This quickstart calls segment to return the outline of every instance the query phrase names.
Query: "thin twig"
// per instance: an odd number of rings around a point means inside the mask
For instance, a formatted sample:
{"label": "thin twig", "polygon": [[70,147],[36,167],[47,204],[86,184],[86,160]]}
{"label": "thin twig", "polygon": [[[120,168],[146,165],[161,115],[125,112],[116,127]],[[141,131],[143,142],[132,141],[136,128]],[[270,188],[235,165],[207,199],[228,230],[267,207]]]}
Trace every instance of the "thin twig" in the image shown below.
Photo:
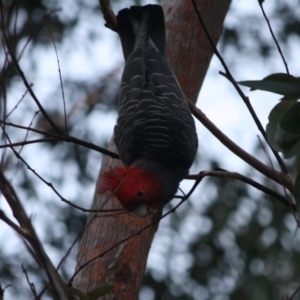
{"label": "thin twig", "polygon": [[[58,271],[62,264],[68,256],[73,248],[84,232],[87,229],[94,219],[95,218],[92,218],[77,237],[74,240],[71,245],[68,249],[64,256],[62,257],[58,265],[57,266],[57,271]],[[48,282],[39,293],[36,297],[36,299],[34,300],[37,300],[41,299],[42,295],[44,294],[48,287],[49,287],[50,283]]]}
{"label": "thin twig", "polygon": [[[34,116],[33,116],[31,121],[28,127],[28,131],[27,129],[25,137],[24,139],[24,142],[26,142],[29,134],[30,129],[33,123],[36,116],[38,115],[39,111],[35,112]],[[19,151],[19,155],[23,149],[24,145],[23,144],[20,150]]]}
{"label": "thin twig", "polygon": [[278,42],[272,29],[271,25],[267,16],[264,10],[262,2],[264,1],[258,0],[259,4],[263,14],[268,26],[273,39],[276,45],[278,51],[283,61],[287,74],[291,74],[289,72],[288,65],[285,59],[280,46]]}
{"label": "thin twig", "polygon": [[[123,211],[123,209],[117,209],[98,211],[100,210],[93,210],[84,208],[77,205],[68,200],[61,195],[57,190],[52,183],[47,181],[33,169],[30,166],[20,154],[13,148],[13,144],[11,143],[7,145],[12,149],[12,150],[17,158],[36,176],[45,184],[50,187],[57,196],[64,202],[71,206],[84,212],[100,212],[104,213],[117,212]],[[10,143],[10,140],[9,136],[5,133],[6,137]]]}
{"label": "thin twig", "polygon": [[175,197],[181,199],[181,201],[175,206],[166,213],[164,214],[160,217],[156,219],[149,224],[133,234],[122,240],[101,253],[80,266],[79,267],[72,276],[69,281],[69,285],[72,285],[72,283],[75,277],[79,272],[96,259],[101,258],[109,252],[125,242],[136,236],[140,235],[141,233],[149,228],[154,225],[160,222],[160,220],[164,218],[170,214],[175,212],[179,206],[180,207],[186,200],[188,200],[191,195],[198,185],[201,182],[202,178],[197,178],[193,186],[190,190],[189,193],[183,196],[179,196]]}
{"label": "thin twig", "polygon": [[66,105],[64,89],[61,72],[60,63],[58,55],[58,53],[55,41],[51,31],[49,27],[47,26],[48,31],[52,40],[52,42],[54,46],[58,67],[59,76],[61,88],[62,93],[63,105],[64,113],[65,131],[66,135],[68,135],[67,115],[66,112]]}
{"label": "thin twig", "polygon": [[240,147],[235,143],[214,125],[198,107],[197,107],[187,98],[188,103],[191,111],[196,118],[225,146],[232,152],[255,169],[261,173],[287,188],[293,194],[294,185],[293,180],[289,173],[282,173],[272,169],[260,161]]}
{"label": "thin twig", "polygon": [[18,108],[19,104],[23,101],[25,97],[28,92],[28,90],[26,90],[19,101],[17,103],[12,109],[5,117],[6,120],[17,108]]}
{"label": "thin twig", "polygon": [[35,300],[37,297],[36,289],[34,283],[30,282],[27,270],[25,268],[22,263],[21,267],[24,274],[25,274],[26,280],[29,286],[31,291],[32,291],[32,292]]}
{"label": "thin twig", "polygon": [[176,211],[177,208],[183,204],[183,202],[187,200],[187,198],[184,198],[173,208],[166,213],[138,231],[131,235],[126,238],[123,239],[98,255],[94,257],[85,263],[80,266],[79,267],[74,273],[70,279],[69,281],[69,285],[72,285],[72,283],[76,275],[83,269],[92,262],[99,258],[101,258],[109,252],[125,242],[136,236],[140,235],[143,232],[152,226],[156,224],[162,219],[168,215]]}
{"label": "thin twig", "polygon": [[32,89],[31,86],[28,81],[19,65],[18,61],[13,52],[10,46],[10,44],[6,33],[4,21],[3,3],[0,0],[0,14],[2,22],[1,23],[2,31],[1,29],[2,35],[3,40],[4,38],[5,45],[16,68],[18,73],[31,96],[39,108],[43,115],[49,123],[55,130],[55,131],[59,133],[60,132],[58,128],[45,110],[39,101]]}
{"label": "thin twig", "polygon": [[[3,124],[17,128],[28,130],[44,135],[45,135],[54,140],[58,140],[62,141],[69,142],[80,145],[86,148],[93,150],[111,157],[115,159],[119,159],[119,155],[104,148],[98,146],[92,143],[84,141],[75,137],[69,135],[67,136],[60,134],[55,134],[48,132],[43,131],[33,128],[31,128],[24,126],[8,122],[3,122],[5,121],[0,120],[0,124]],[[0,148],[10,147],[7,143],[6,145],[0,145]]]}
{"label": "thin twig", "polygon": [[106,254],[117,247],[135,236],[140,235],[144,231],[152,226],[168,215],[176,211],[177,208],[182,205],[182,203],[186,201],[191,195],[203,178],[207,176],[222,177],[228,177],[235,178],[250,184],[255,187],[265,192],[270,194],[278,199],[282,202],[295,210],[296,210],[295,206],[279,194],[276,193],[256,182],[242,175],[237,173],[233,173],[223,170],[221,171],[205,171],[201,172],[197,175],[190,175],[189,177],[196,180],[194,184],[189,193],[184,196],[176,197],[182,200],[173,208],[159,218],[158,218],[140,230],[131,235],[117,243],[111,247],[101,253],[80,266],[75,272],[69,280],[69,284],[73,284],[72,283],[75,277],[80,271],[96,259],[101,258]]}
{"label": "thin twig", "polygon": [[24,141],[13,143],[11,143],[0,145],[0,149],[2,148],[6,148],[22,146],[33,144],[43,143],[48,142],[58,141],[62,140],[60,138],[48,137],[47,138],[43,138]]}
{"label": "thin twig", "polygon": [[262,135],[270,147],[281,168],[282,172],[287,173],[288,173],[288,171],[282,159],[278,153],[271,147],[267,139],[265,130],[264,129],[251,104],[248,97],[247,98],[241,89],[236,82],[231,73],[224,60],[220,54],[213,41],[205,25],[201,15],[197,6],[194,0],[191,0],[198,18],[204,31],[207,38],[213,49],[216,56],[217,56],[225,70],[225,76],[233,85],[240,96],[244,102],[250,113],[254,121]]}
{"label": "thin twig", "polygon": [[19,2],[15,3],[11,4],[13,5],[15,4],[16,6],[15,13],[14,22],[13,37],[14,42],[17,43],[17,24],[19,12],[19,8],[20,4]]}
{"label": "thin twig", "polygon": [[[0,189],[11,209],[20,226],[18,226],[11,221],[8,223],[12,224],[20,235],[26,239],[31,246],[39,262],[39,263],[47,274],[48,278],[51,283],[52,289],[54,293],[55,299],[62,300],[67,300],[67,287],[63,280],[59,274],[56,270],[44,249],[29,218],[28,217],[24,208],[13,187],[10,183],[6,178],[2,171],[0,169]],[[0,216],[2,220],[5,219],[5,214],[0,210]]]}
{"label": "thin twig", "polygon": [[236,172],[231,172],[221,169],[213,171],[202,171],[198,174],[194,175],[189,175],[188,178],[189,179],[197,180],[198,179],[202,180],[203,178],[208,176],[213,177],[229,178],[238,180],[252,186],[265,193],[273,197],[290,208],[292,208],[292,210],[296,212],[297,210],[296,206],[294,204],[278,193],[259,183],[250,178]]}
{"label": "thin twig", "polygon": [[24,233],[20,228],[20,227],[7,217],[3,210],[0,210],[0,219],[4,222],[10,227],[18,233],[18,234],[23,235]]}
{"label": "thin twig", "polygon": [[272,169],[275,170],[274,166],[269,153],[265,146],[265,145],[261,139],[262,138],[258,135],[257,134],[258,141],[259,139],[259,144],[260,144],[269,162]]}
{"label": "thin twig", "polygon": [[37,27],[31,34],[27,40],[24,46],[20,52],[20,53],[17,59],[20,60],[23,54],[31,40],[36,36],[46,23],[52,14],[60,11],[62,9],[57,9],[57,8],[52,10],[44,16],[43,17],[40,21]]}

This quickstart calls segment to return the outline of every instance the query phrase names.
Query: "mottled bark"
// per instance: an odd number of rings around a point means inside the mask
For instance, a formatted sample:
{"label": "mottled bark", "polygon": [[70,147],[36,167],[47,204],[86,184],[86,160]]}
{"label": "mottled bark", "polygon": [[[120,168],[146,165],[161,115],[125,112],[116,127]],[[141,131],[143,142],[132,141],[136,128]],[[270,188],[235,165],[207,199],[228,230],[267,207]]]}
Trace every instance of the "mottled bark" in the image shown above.
{"label": "mottled bark", "polygon": [[[213,52],[202,30],[190,0],[164,0],[163,7],[165,14],[167,33],[168,59],[181,85],[183,90],[190,99],[195,102],[207,70]],[[114,289],[110,294],[100,299],[137,299],[146,265],[148,253],[157,226],[151,226],[140,234],[121,244],[89,264],[76,275],[73,285],[83,291],[87,291],[108,284],[114,285]],[[82,265],[121,241],[139,231],[153,221],[153,217],[141,218],[125,214],[106,216],[99,214],[90,213],[88,220],[88,225],[82,237],[79,247],[77,261],[77,269]],[[230,5],[230,0],[203,0],[197,2],[203,18],[214,41],[218,40],[221,32],[224,19]],[[109,199],[105,196],[95,194],[91,209],[113,209],[120,208],[120,204],[115,198]],[[117,160],[105,156],[100,172],[121,163]],[[109,150],[116,151],[112,141],[109,146]],[[99,177],[96,186],[96,191],[99,184]],[[201,137],[199,137],[200,149],[201,147]]]}
{"label": "mottled bark", "polygon": [[[165,17],[167,33],[168,59],[171,66],[181,85],[182,89],[188,98],[195,103],[207,71],[211,59],[213,54],[213,50],[199,22],[191,1],[189,0],[167,0],[162,2],[163,9],[165,13]],[[196,2],[205,24],[214,42],[217,43],[221,33],[224,20],[230,4],[231,0],[197,0]],[[199,139],[201,145],[201,136]]]}

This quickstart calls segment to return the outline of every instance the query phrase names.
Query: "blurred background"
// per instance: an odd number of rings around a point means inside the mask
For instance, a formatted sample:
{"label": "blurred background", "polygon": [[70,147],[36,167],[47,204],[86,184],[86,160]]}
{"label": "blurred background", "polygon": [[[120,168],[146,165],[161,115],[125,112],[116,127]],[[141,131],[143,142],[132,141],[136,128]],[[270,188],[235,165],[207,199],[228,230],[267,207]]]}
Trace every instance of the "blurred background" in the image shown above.
{"label": "blurred background", "polygon": [[[144,282],[140,295],[140,300],[177,299],[213,300],[240,299],[284,299],[296,290],[300,282],[300,237],[294,217],[286,206],[255,189],[237,181],[215,178],[205,178],[191,198],[175,212],[162,220],[150,251]],[[11,2],[7,12],[10,43],[20,60],[20,65],[39,100],[58,126],[64,128],[67,115],[69,134],[106,148],[116,120],[118,88],[124,63],[118,35],[104,27],[104,22],[97,0],[29,0]],[[9,148],[1,150],[1,167],[16,189],[52,261],[57,265],[84,228],[87,214],[63,203],[55,193],[14,156]],[[261,79],[271,73],[286,71],[256,0],[233,0],[227,17],[218,47],[236,80]],[[94,151],[71,143],[52,142],[35,144],[15,148],[29,165],[47,181],[52,183],[63,197],[82,207],[89,208],[103,155]],[[203,111],[218,127],[243,148],[267,164],[278,168],[275,161],[266,154],[266,146],[259,138],[259,133],[242,101],[228,81],[217,73],[223,68],[214,56],[197,103]],[[15,233],[6,224],[0,222],[0,280],[2,287],[11,284],[5,291],[5,299],[33,299],[22,268],[27,271],[30,280],[39,292],[46,283],[46,277]],[[24,86],[14,67],[0,47],[1,72],[0,76],[1,118],[6,115],[9,122],[46,131],[51,130]],[[299,76],[300,22],[300,0],[275,0],[265,1],[264,6],[293,76]],[[254,171],[217,141],[198,121],[199,152],[191,173],[219,167],[248,176],[283,194],[283,188]],[[268,123],[268,113],[279,100],[278,95],[244,89],[264,126]],[[41,137],[24,129],[6,126],[6,130],[13,143]],[[67,281],[75,271],[77,249],[76,244],[61,267],[61,273]],[[155,1],[111,0],[114,12],[134,4],[160,3]],[[13,218],[4,198],[0,196],[0,208]],[[58,54],[63,86],[62,93],[55,47]],[[186,193],[191,186],[192,182],[184,182],[180,185]],[[165,212],[179,202],[174,199]],[[286,161],[292,171],[294,161]],[[2,134],[1,144],[8,143]],[[42,299],[52,299],[48,294]]]}

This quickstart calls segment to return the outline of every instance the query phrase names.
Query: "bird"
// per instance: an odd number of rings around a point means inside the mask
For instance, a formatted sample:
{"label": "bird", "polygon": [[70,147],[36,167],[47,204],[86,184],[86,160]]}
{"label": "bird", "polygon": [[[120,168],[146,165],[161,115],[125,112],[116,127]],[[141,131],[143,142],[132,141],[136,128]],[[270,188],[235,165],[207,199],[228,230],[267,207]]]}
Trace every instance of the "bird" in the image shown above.
{"label": "bird", "polygon": [[140,217],[145,217],[160,210],[174,198],[180,183],[187,175],[197,153],[198,141],[194,120],[189,109],[187,101],[173,72],[170,67],[166,57],[166,40],[164,14],[161,5],[133,6],[120,10],[117,16],[117,27],[120,38],[125,61],[125,65],[121,81],[118,103],[118,114],[117,123],[114,129],[114,141],[123,164],[102,173],[100,183],[99,193],[109,193],[117,197],[124,209]]}

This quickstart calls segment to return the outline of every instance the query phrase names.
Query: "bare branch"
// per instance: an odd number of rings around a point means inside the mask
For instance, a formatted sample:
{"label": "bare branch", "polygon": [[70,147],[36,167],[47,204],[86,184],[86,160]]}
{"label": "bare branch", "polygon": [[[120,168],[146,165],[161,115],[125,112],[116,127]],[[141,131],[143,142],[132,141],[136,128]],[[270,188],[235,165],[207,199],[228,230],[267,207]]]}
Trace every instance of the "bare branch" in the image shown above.
{"label": "bare branch", "polygon": [[267,147],[266,149],[265,145],[262,140],[260,136],[258,134],[257,136],[258,140],[261,147],[262,148],[264,153],[265,153],[266,157],[269,162],[271,167],[274,170],[275,169],[269,153]]}
{"label": "bare branch", "polygon": [[282,171],[285,173],[289,173],[282,159],[278,153],[272,148],[267,139],[265,130],[264,129],[251,104],[248,97],[246,97],[239,86],[236,82],[231,73],[224,60],[219,52],[210,36],[210,35],[203,21],[202,17],[196,4],[194,0],[191,0],[200,23],[204,31],[206,36],[214,51],[214,52],[220,61],[225,70],[225,76],[233,85],[240,96],[244,102],[250,113],[256,125],[269,146],[278,162],[280,166]]}
{"label": "bare branch", "polygon": [[49,27],[47,26],[48,31],[51,37],[53,45],[55,50],[58,67],[59,76],[61,88],[62,94],[63,105],[64,111],[65,131],[65,133],[68,135],[67,115],[66,110],[66,105],[64,89],[61,72],[60,63],[58,55],[58,53],[57,49],[56,44],[51,31]]}
{"label": "bare branch", "polygon": [[221,131],[209,120],[203,112],[188,100],[187,100],[191,110],[193,114],[213,135],[224,145],[231,151],[255,169],[261,173],[287,188],[293,194],[294,185],[292,177],[289,173],[282,173],[272,169],[251,155],[240,147],[235,143]]}
{"label": "bare branch", "polygon": [[46,138],[37,139],[31,140],[27,140],[19,142],[13,143],[11,143],[0,145],[0,149],[2,148],[6,148],[22,146],[33,144],[43,143],[48,142],[58,141],[62,140],[60,138],[48,137]]}
{"label": "bare branch", "polygon": [[255,181],[250,178],[240,174],[236,172],[231,172],[221,169],[217,169],[219,170],[211,171],[202,171],[198,174],[194,175],[190,175],[189,174],[188,179],[202,180],[203,178],[208,176],[213,177],[229,178],[238,180],[243,182],[254,187],[263,192],[273,197],[290,208],[294,211],[296,212],[297,210],[296,206],[290,201],[278,193],[259,183]]}
{"label": "bare branch", "polygon": [[24,234],[25,234],[20,227],[7,217],[3,210],[0,210],[0,219],[4,222],[19,234],[22,236]]}
{"label": "bare branch", "polygon": [[262,2],[264,1],[258,1],[263,14],[268,26],[273,39],[276,45],[278,51],[283,61],[284,65],[286,69],[287,74],[291,74],[289,72],[288,65],[281,50],[281,48],[278,42],[272,29],[271,25],[267,16],[264,10]]}
{"label": "bare branch", "polygon": [[27,271],[23,265],[21,266],[22,268],[22,270],[25,275],[26,279],[27,282],[29,286],[31,291],[32,291],[34,298],[35,299],[36,299],[38,295],[37,295],[35,286],[31,281],[30,283],[29,277]]}
{"label": "bare branch", "polygon": [[[31,121],[28,127],[30,129],[34,121],[34,120],[38,114],[40,112],[38,111],[36,112],[35,112],[34,116],[33,116]],[[30,130],[27,130],[26,133],[24,140],[24,142],[26,142],[29,134]],[[22,145],[22,146],[18,153],[20,154],[23,149],[24,145]],[[0,126],[1,128],[1,123]]]}
{"label": "bare branch", "polygon": [[[63,280],[58,273],[46,253],[32,225],[30,220],[27,215],[23,206],[16,193],[14,189],[5,176],[1,170],[0,173],[0,190],[7,201],[7,202],[12,210],[14,216],[17,220],[20,225],[19,229],[17,231],[20,235],[26,239],[31,246],[40,264],[46,272],[56,299],[63,300],[67,300],[68,289],[66,285]],[[3,221],[3,212],[0,217]]]}
{"label": "bare branch", "polygon": [[[21,58],[23,54],[31,40],[35,37],[47,22],[52,14],[57,12],[61,10],[59,9],[53,9],[48,13],[40,20],[39,25],[32,33],[27,40],[24,46],[20,52],[20,54],[17,59],[19,61]],[[16,20],[17,22],[17,19]]]}
{"label": "bare branch", "polygon": [[[52,141],[57,140],[59,140],[67,142],[71,142],[75,144],[77,144],[90,149],[109,156],[115,159],[119,159],[119,155],[117,153],[113,152],[89,142],[86,142],[77,138],[72,136],[68,136],[61,134],[55,134],[28,127],[8,122],[3,122],[5,121],[0,120],[0,124],[2,124],[34,132],[48,136],[50,142],[50,138],[52,138]],[[9,147],[8,143],[7,145],[0,145],[0,148],[4,148]]]}
{"label": "bare branch", "polygon": [[0,2],[0,14],[2,22],[1,23],[1,27],[2,37],[5,43],[5,45],[14,64],[23,82],[31,96],[39,108],[43,115],[47,120],[51,126],[55,129],[55,131],[59,133],[60,132],[58,128],[50,117],[45,110],[39,101],[32,89],[31,86],[28,81],[19,65],[18,61],[13,52],[11,47],[6,33],[4,21],[5,21],[4,14],[3,4],[1,0]]}
{"label": "bare branch", "polygon": [[5,117],[5,119],[9,117],[18,107],[19,104],[23,101],[25,97],[28,92],[28,90],[26,90],[19,101],[17,103],[12,109],[10,112],[9,111]]}
{"label": "bare branch", "polygon": [[118,32],[118,29],[116,17],[111,7],[110,0],[99,0],[99,2],[103,15],[104,18],[106,22],[105,26],[113,31]]}
{"label": "bare branch", "polygon": [[[47,181],[33,169],[30,166],[18,152],[13,148],[16,144],[11,143],[6,145],[8,146],[6,147],[10,147],[14,153],[17,158],[22,161],[23,165],[24,163],[28,169],[44,183],[51,188],[56,195],[64,202],[71,206],[84,212],[98,212],[107,213],[116,212],[120,212],[124,211],[124,209],[120,209],[102,210],[93,210],[84,208],[77,205],[68,200],[61,195],[57,190],[52,183]],[[9,137],[6,135],[8,140],[10,141]],[[26,143],[26,141],[22,143]]]}
{"label": "bare branch", "polygon": [[[73,248],[89,225],[92,223],[93,219],[90,220],[90,221],[85,227],[78,235],[74,240],[65,254],[61,259],[56,269],[57,269],[58,271],[62,264],[68,256]],[[37,296],[35,300],[37,300],[41,299],[42,295],[44,294],[48,287],[49,287],[50,283],[47,283]]]}

